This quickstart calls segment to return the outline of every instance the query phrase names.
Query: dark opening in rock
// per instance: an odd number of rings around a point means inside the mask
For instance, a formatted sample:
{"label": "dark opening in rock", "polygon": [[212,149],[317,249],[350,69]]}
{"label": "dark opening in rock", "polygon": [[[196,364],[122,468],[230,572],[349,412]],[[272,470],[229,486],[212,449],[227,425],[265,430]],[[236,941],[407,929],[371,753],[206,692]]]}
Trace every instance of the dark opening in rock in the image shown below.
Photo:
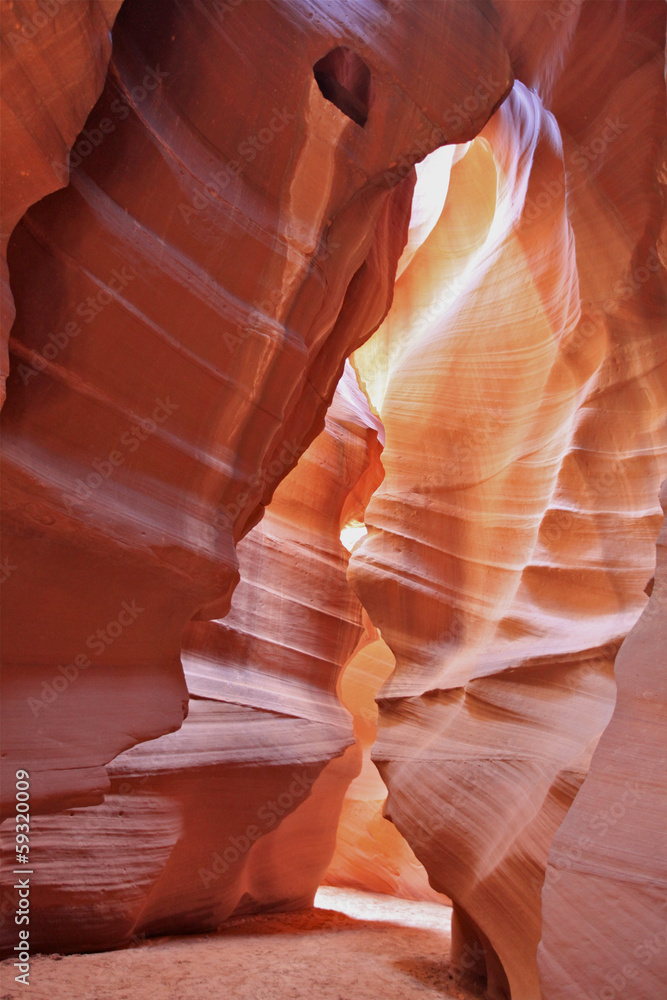
{"label": "dark opening in rock", "polygon": [[336,47],[314,65],[314,75],[320,90],[324,97],[358,125],[364,127],[368,118],[371,93],[371,74],[369,69],[361,58],[353,51],[345,47]]}

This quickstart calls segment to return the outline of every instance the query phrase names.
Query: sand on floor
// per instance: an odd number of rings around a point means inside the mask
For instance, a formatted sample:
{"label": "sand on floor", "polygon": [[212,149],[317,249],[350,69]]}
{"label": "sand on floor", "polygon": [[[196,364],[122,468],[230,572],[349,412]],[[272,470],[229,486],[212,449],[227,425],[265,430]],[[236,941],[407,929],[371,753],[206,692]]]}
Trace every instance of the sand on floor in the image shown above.
{"label": "sand on floor", "polygon": [[213,935],[153,938],[128,949],[84,955],[44,955],[31,958],[30,986],[15,984],[11,958],[0,965],[0,1000],[426,1000],[433,997],[472,1000],[483,995],[479,990],[465,989],[453,980],[449,964],[451,908],[440,904],[408,901],[381,895],[327,887],[319,889],[313,910],[238,918]]}

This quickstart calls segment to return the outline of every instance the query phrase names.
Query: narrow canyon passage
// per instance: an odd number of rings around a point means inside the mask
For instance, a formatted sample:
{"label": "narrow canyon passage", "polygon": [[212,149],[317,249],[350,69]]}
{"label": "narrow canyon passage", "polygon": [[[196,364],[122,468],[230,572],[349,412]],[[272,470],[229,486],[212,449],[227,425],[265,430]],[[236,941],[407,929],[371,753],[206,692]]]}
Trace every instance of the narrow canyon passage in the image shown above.
{"label": "narrow canyon passage", "polygon": [[[451,910],[447,906],[403,900],[359,891],[324,888],[317,893],[314,909],[292,913],[234,918],[220,933],[203,936],[158,938],[137,943],[126,950],[79,956],[41,956],[34,961],[32,995],[37,1000],[72,1000],[86,983],[90,996],[100,1000],[226,1000],[300,1000],[314,996],[326,1000],[423,1000],[445,998],[476,1000],[484,995],[480,989],[468,989],[459,983],[460,970],[450,968],[449,950]],[[23,994],[14,986],[12,972],[2,963],[2,1000],[18,1000]]]}
{"label": "narrow canyon passage", "polygon": [[1,500],[0,1000],[237,998],[363,1000],[429,997],[498,1000],[662,1000],[667,993],[666,565],[667,449],[667,4],[662,0],[0,0],[1,243],[0,248]]}

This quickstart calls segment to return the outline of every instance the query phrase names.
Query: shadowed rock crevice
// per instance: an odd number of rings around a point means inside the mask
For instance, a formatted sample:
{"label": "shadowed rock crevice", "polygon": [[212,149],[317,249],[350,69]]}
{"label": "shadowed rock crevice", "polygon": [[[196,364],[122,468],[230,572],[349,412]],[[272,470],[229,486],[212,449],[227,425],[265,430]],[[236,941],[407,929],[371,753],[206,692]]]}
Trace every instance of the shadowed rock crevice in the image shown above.
{"label": "shadowed rock crevice", "polygon": [[314,75],[322,95],[358,125],[365,127],[371,103],[372,83],[370,70],[361,58],[356,53],[345,47],[338,47],[319,60],[313,68]]}

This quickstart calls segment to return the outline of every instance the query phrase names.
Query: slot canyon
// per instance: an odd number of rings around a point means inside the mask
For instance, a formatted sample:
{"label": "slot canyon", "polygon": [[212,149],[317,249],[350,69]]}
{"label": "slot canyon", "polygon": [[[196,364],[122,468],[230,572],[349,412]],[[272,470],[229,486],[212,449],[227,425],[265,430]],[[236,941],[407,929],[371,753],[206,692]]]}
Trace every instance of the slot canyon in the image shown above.
{"label": "slot canyon", "polygon": [[662,0],[0,0],[1,272],[1,773],[0,1000],[473,1000],[663,1000],[667,995],[667,4]]}

